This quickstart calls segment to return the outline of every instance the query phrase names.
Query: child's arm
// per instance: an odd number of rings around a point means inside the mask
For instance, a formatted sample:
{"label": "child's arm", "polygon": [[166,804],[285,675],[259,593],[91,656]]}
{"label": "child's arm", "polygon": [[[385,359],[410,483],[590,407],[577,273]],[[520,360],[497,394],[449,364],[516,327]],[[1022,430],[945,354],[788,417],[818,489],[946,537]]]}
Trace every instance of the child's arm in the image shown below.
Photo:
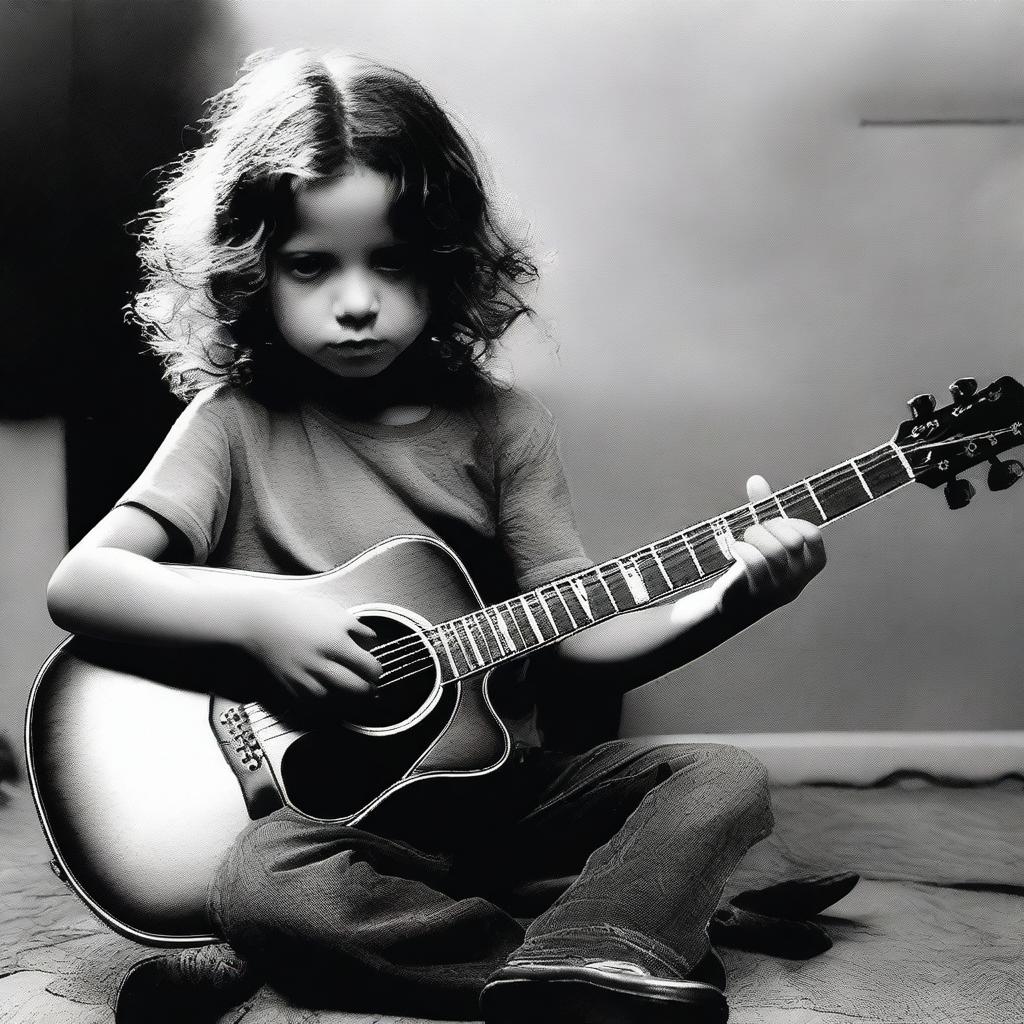
{"label": "child's arm", "polygon": [[[559,643],[557,652],[561,667],[571,674],[584,673],[594,684],[605,682],[625,692],[699,657],[780,606],[794,599],[825,564],[826,558],[820,532],[812,523],[796,519],[776,519],[746,531],[744,541],[735,544],[736,564],[710,586],[673,602],[629,612],[595,625]],[[746,483],[750,502],[763,500],[772,493],[763,477],[754,476]]]}
{"label": "child's arm", "polygon": [[53,621],[63,629],[110,640],[159,645],[228,645],[238,647],[260,660],[286,693],[296,699],[321,698],[335,692],[366,693],[381,673],[379,662],[356,643],[351,634],[373,639],[373,631],[356,620],[344,607],[327,597],[292,591],[283,582],[240,574],[214,573],[200,581],[156,561],[171,549],[172,535],[158,518],[135,506],[116,507],[66,555],[52,576],[47,589],[47,604]]}

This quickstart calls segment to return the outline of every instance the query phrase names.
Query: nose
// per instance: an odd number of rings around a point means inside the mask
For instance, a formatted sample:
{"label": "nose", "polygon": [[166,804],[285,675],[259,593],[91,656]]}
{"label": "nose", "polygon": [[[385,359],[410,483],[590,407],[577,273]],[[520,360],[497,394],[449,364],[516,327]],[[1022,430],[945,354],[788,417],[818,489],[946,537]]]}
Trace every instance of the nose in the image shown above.
{"label": "nose", "polygon": [[370,276],[358,268],[351,268],[339,277],[336,291],[332,301],[332,311],[335,318],[339,323],[347,323],[362,324],[373,319],[379,311],[380,305],[378,293]]}

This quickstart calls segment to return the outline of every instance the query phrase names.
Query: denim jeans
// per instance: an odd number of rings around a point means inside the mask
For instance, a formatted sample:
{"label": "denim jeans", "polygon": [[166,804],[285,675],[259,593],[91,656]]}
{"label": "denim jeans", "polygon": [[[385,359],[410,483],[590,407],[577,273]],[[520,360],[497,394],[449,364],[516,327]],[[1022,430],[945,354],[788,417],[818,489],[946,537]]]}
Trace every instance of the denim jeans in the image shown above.
{"label": "denim jeans", "polygon": [[577,756],[519,747],[502,795],[466,812],[472,828],[443,853],[430,853],[349,826],[312,821],[285,807],[249,825],[228,853],[210,890],[210,914],[226,940],[283,992],[299,1004],[474,1019],[481,986],[511,956],[533,960],[629,960],[661,976],[686,977],[710,950],[707,927],[731,871],[751,846],[769,834],[773,825],[766,769],[740,748],[719,744],[652,745],[616,739]]}

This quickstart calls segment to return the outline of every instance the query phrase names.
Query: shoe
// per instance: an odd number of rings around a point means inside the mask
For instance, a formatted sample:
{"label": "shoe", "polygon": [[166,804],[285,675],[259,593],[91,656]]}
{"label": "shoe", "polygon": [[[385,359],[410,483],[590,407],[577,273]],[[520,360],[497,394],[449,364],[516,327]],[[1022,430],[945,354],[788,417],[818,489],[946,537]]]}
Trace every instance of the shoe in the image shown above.
{"label": "shoe", "polygon": [[728,1005],[722,990],[706,982],[655,977],[640,965],[619,961],[595,961],[579,965],[566,962],[536,962],[512,960],[489,979],[481,994],[480,1007],[485,1024],[521,1024],[525,1021],[556,1021],[560,1024],[723,1024],[728,1018]]}
{"label": "shoe", "polygon": [[757,890],[748,890],[735,895],[727,905],[718,907],[710,921],[708,932],[714,945],[755,952],[793,960],[806,960],[832,948],[832,940],[821,926],[808,919],[819,914],[849,893],[858,882],[860,876],[850,871],[839,874],[807,877],[789,880]]}
{"label": "shoe", "polygon": [[837,874],[805,877],[789,880],[757,890],[747,890],[736,895],[729,902],[743,910],[774,917],[805,920],[817,915],[843,898],[856,886],[860,876],[852,871]]}
{"label": "shoe", "polygon": [[133,965],[120,983],[115,1004],[115,1024],[213,1024],[229,1009],[241,1003],[260,987],[262,980],[250,966],[226,946],[188,948],[177,953],[152,956]]}
{"label": "shoe", "polygon": [[832,948],[832,940],[822,928],[813,922],[763,915],[734,906],[717,909],[709,925],[708,933],[713,943],[717,946],[764,954],[791,960],[807,960]]}

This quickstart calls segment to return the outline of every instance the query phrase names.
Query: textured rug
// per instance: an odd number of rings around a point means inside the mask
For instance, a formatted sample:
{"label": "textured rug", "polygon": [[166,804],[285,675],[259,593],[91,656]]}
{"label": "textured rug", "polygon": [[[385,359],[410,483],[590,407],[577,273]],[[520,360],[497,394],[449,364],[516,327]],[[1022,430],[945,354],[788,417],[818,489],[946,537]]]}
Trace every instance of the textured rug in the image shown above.
{"label": "textured rug", "polygon": [[[728,974],[732,1024],[794,1024],[868,1022],[895,1024],[1022,1024],[1024,1016],[1024,784],[1018,777],[970,788],[946,779],[944,785],[904,774],[877,788],[787,787],[774,790],[776,832],[752,850],[733,876],[728,893],[759,887],[785,874],[780,865],[789,865],[792,876],[856,870],[863,878],[851,893],[816,920],[835,941],[832,950],[805,962],[722,949]],[[0,1024],[110,1024],[116,987],[129,966],[153,952],[116,935],[100,924],[48,869],[49,854],[24,784],[12,789],[0,817]],[[221,1024],[413,1024],[412,1019],[296,1009],[267,987],[221,1018]]]}

